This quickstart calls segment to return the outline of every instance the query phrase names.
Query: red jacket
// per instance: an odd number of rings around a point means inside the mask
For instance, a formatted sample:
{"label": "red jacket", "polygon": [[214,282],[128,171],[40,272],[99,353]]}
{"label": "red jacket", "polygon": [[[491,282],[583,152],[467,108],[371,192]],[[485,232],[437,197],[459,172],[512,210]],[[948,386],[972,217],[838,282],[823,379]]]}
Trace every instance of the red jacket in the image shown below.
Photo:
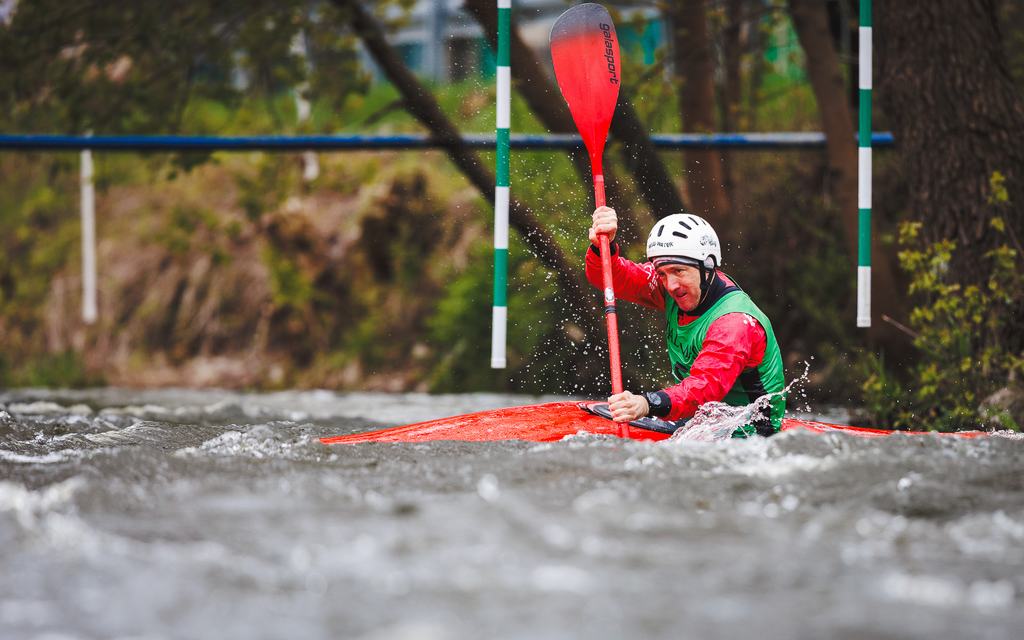
{"label": "red jacket", "polygon": [[[692,365],[689,376],[680,383],[664,389],[671,402],[671,409],[665,419],[676,420],[692,416],[700,405],[710,401],[722,401],[743,371],[760,365],[765,353],[767,338],[764,329],[753,317],[743,313],[731,313],[718,318],[709,327],[700,353]],[[618,255],[617,245],[613,243],[612,262],[613,285],[616,297],[664,312],[666,294],[651,263],[638,264]],[[586,275],[589,282],[599,289],[603,289],[601,261],[596,249],[592,248],[586,254]],[[679,314],[677,321],[682,325],[692,322],[697,316]],[[716,274],[727,285],[734,284],[720,269]]]}

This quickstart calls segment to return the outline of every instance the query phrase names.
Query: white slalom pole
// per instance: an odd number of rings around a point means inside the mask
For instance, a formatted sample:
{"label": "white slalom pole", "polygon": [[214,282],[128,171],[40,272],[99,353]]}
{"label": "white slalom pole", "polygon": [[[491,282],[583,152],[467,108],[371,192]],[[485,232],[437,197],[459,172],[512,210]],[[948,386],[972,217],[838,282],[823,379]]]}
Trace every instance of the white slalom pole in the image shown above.
{"label": "white slalom pole", "polygon": [[871,326],[871,222],[872,188],[872,35],[871,0],[860,0],[859,55],[858,200],[858,276],[857,299],[857,326],[864,328]]}
{"label": "white slalom pole", "polygon": [[82,276],[83,296],[82,316],[84,323],[93,324],[97,320],[96,267],[95,204],[93,176],[93,162],[91,149],[84,149],[80,155],[80,182],[81,202]]}
{"label": "white slalom pole", "polygon": [[[308,81],[304,81],[294,88],[294,97],[296,108],[296,119],[300,127],[309,120],[311,113],[311,103],[303,96],[309,87]],[[318,156],[314,151],[308,149],[302,152],[303,170],[303,180],[310,183],[320,176],[320,168]],[[310,65],[304,30],[295,34],[290,47],[290,52],[300,57],[303,62],[304,71],[309,72]]]}
{"label": "white slalom pole", "polygon": [[494,225],[494,290],[492,314],[492,334],[491,367],[497,369],[506,368],[507,324],[507,288],[510,181],[510,122],[511,100],[510,77],[510,34],[511,0],[497,0],[498,24],[498,41],[496,55],[497,102],[496,107],[496,179]]}

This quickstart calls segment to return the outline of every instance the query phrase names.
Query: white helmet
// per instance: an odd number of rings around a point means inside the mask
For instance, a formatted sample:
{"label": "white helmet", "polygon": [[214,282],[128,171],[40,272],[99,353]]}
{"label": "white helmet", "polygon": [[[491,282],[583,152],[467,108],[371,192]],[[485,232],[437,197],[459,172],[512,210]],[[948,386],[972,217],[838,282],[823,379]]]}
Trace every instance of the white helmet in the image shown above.
{"label": "white helmet", "polygon": [[720,244],[717,234],[708,222],[699,216],[684,213],[670,215],[658,221],[650,233],[647,243],[647,258],[656,265],[675,263],[687,264],[711,270],[721,266],[722,260]]}

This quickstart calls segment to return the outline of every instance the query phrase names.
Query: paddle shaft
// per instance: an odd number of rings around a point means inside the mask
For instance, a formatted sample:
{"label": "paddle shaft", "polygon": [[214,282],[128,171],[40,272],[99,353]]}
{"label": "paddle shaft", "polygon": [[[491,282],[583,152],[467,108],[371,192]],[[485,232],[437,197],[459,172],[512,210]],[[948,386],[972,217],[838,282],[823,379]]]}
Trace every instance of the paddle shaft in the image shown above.
{"label": "paddle shaft", "polygon": [[[617,394],[623,392],[617,318],[617,313],[611,262],[611,251],[609,235],[603,233],[598,235],[601,261],[604,305],[609,352],[612,393]],[[596,207],[605,206],[606,202],[603,171],[600,158],[592,159],[595,202]]]}
{"label": "paddle shaft", "polygon": [[[602,270],[604,306],[608,342],[612,395],[618,394],[623,392],[616,306],[611,261],[611,251],[609,234],[603,233],[598,236]],[[591,157],[595,200],[595,208],[606,205],[605,187],[601,157]],[[620,437],[630,437],[630,427],[627,422],[618,423]]]}

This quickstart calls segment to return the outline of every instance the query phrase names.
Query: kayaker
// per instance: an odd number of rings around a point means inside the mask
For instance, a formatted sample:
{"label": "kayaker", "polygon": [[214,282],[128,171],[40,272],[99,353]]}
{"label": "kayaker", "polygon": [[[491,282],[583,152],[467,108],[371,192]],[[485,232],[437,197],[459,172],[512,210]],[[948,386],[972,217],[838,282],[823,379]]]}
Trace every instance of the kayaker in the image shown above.
{"label": "kayaker", "polygon": [[646,263],[636,263],[621,256],[614,240],[618,221],[614,209],[604,206],[595,210],[589,234],[591,245],[586,257],[586,277],[596,288],[603,289],[598,233],[609,234],[613,282],[615,297],[665,312],[666,338],[672,373],[678,383],[660,390],[637,393],[626,391],[609,397],[609,408],[615,421],[628,422],[649,415],[673,422],[692,416],[703,403],[717,401],[743,407],[769,392],[776,395],[733,436],[743,437],[756,433],[767,436],[779,431],[785,409],[783,364],[779,346],[767,317],[721,268],[722,256],[718,236],[709,223],[698,216],[686,213],[670,215],[658,221],[648,236]]}

